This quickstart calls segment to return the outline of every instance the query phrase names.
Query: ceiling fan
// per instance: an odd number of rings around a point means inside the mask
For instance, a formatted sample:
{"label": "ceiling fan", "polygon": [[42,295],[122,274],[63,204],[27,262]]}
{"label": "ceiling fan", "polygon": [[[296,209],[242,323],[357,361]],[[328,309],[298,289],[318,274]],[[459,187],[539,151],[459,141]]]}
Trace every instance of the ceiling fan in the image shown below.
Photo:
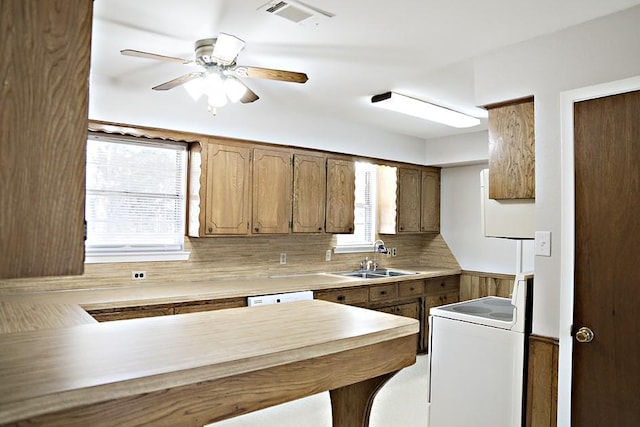
{"label": "ceiling fan", "polygon": [[233,102],[250,103],[259,99],[258,95],[237,78],[259,78],[298,83],[304,83],[309,79],[305,73],[249,66],[237,65],[236,59],[246,43],[237,37],[226,33],[220,33],[217,38],[202,39],[195,42],[195,60],[190,60],[129,49],[120,50],[122,55],[199,66],[199,71],[186,74],[156,86],[151,89],[161,91],[183,85],[195,101],[205,94],[208,96],[209,110],[215,116],[217,107],[222,107],[227,103],[227,99]]}

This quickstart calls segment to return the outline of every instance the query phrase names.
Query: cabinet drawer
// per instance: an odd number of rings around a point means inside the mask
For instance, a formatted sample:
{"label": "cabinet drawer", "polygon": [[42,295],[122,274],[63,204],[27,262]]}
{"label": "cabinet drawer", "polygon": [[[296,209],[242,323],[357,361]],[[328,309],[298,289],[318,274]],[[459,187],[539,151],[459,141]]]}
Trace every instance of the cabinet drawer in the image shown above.
{"label": "cabinet drawer", "polygon": [[368,289],[365,287],[359,287],[357,288],[344,288],[329,290],[316,291],[314,294],[314,298],[332,302],[348,304],[363,304],[367,302],[368,298]]}
{"label": "cabinet drawer", "polygon": [[376,286],[371,286],[369,289],[369,300],[373,302],[374,301],[378,301],[394,299],[397,297],[397,286],[394,282],[393,284],[389,284]]}
{"label": "cabinet drawer", "polygon": [[221,309],[242,307],[246,306],[246,298],[234,298],[232,299],[214,300],[193,302],[175,306],[174,310],[174,314],[181,314],[197,312],[218,310]]}
{"label": "cabinet drawer", "polygon": [[435,295],[427,297],[425,301],[426,306],[430,309],[430,308],[437,307],[442,305],[451,304],[459,301],[459,295],[456,291],[448,293],[439,295]]}
{"label": "cabinet drawer", "polygon": [[447,293],[458,290],[459,292],[459,276],[447,276],[441,277],[428,279],[426,286],[426,294],[434,294]]}
{"label": "cabinet drawer", "polygon": [[404,297],[419,296],[423,294],[425,285],[423,280],[414,280],[410,281],[398,282],[398,295],[400,298]]}
{"label": "cabinet drawer", "polygon": [[135,308],[115,310],[99,310],[89,311],[90,315],[99,322],[129,319],[169,315],[173,315],[174,311],[172,307],[135,307]]}

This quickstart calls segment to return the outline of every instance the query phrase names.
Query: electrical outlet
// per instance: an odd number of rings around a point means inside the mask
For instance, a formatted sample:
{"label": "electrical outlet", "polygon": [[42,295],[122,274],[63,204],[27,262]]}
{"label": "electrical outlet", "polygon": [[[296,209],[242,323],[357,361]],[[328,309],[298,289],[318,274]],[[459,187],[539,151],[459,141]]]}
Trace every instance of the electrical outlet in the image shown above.
{"label": "electrical outlet", "polygon": [[144,280],[146,277],[146,272],[144,271],[132,271],[131,276],[132,280]]}
{"label": "electrical outlet", "polygon": [[285,265],[287,262],[287,257],[286,253],[281,253],[280,256],[280,263],[281,265]]}
{"label": "electrical outlet", "polygon": [[397,255],[397,248],[392,248],[391,251],[391,255],[392,257],[396,257]]}
{"label": "electrical outlet", "polygon": [[332,253],[331,249],[327,249],[325,253],[325,261],[327,262],[331,261],[331,257]]}

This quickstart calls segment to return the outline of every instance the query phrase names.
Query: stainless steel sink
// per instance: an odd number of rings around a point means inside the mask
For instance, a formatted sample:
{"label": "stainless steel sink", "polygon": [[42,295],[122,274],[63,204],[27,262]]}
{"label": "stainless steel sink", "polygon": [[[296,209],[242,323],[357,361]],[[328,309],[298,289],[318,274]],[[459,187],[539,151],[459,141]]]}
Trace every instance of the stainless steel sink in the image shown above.
{"label": "stainless steel sink", "polygon": [[335,274],[343,276],[367,279],[372,279],[390,277],[404,276],[418,274],[417,272],[411,272],[399,270],[387,269],[377,269],[375,270],[359,270],[346,272],[334,273]]}

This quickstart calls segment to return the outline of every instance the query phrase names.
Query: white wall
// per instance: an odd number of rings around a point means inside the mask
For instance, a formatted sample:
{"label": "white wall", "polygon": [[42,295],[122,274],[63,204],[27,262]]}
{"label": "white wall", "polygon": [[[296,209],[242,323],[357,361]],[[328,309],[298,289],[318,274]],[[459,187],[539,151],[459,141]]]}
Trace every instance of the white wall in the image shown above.
{"label": "white wall", "polygon": [[425,152],[426,164],[432,166],[449,166],[469,164],[486,163],[488,154],[488,131],[483,131],[426,140],[425,147]]}
{"label": "white wall", "polygon": [[560,92],[640,75],[639,43],[640,39],[640,6],[625,11],[580,25],[567,30],[526,42],[485,55],[476,59],[476,104],[483,105],[533,94],[535,98],[536,168],[536,230],[552,231],[552,257],[535,257],[535,275],[533,333],[554,337],[559,337],[560,288],[561,274],[560,252],[561,218],[561,135]]}
{"label": "white wall", "polygon": [[135,93],[139,88],[126,87],[100,80],[99,76],[93,76],[91,83],[89,113],[90,119],[201,133],[206,134],[325,150],[420,164],[424,163],[424,139],[374,130],[367,126],[319,116],[311,116],[283,106],[278,107],[279,115],[245,114],[234,107],[243,108],[251,114],[251,108],[258,107],[251,104],[238,106],[232,105],[220,110],[216,117],[212,117],[206,110],[206,104],[197,110],[179,110],[174,107],[184,102],[179,98],[187,96],[183,91],[170,91],[164,94],[163,102],[147,103]]}
{"label": "white wall", "polygon": [[[498,273],[515,274],[517,270],[519,253],[516,240],[497,238],[487,238],[482,235],[480,217],[481,202],[480,181],[480,171],[488,166],[487,163],[473,165],[443,168],[441,174],[441,233],[463,270]],[[522,270],[528,271],[533,269],[533,241],[523,241]]]}

